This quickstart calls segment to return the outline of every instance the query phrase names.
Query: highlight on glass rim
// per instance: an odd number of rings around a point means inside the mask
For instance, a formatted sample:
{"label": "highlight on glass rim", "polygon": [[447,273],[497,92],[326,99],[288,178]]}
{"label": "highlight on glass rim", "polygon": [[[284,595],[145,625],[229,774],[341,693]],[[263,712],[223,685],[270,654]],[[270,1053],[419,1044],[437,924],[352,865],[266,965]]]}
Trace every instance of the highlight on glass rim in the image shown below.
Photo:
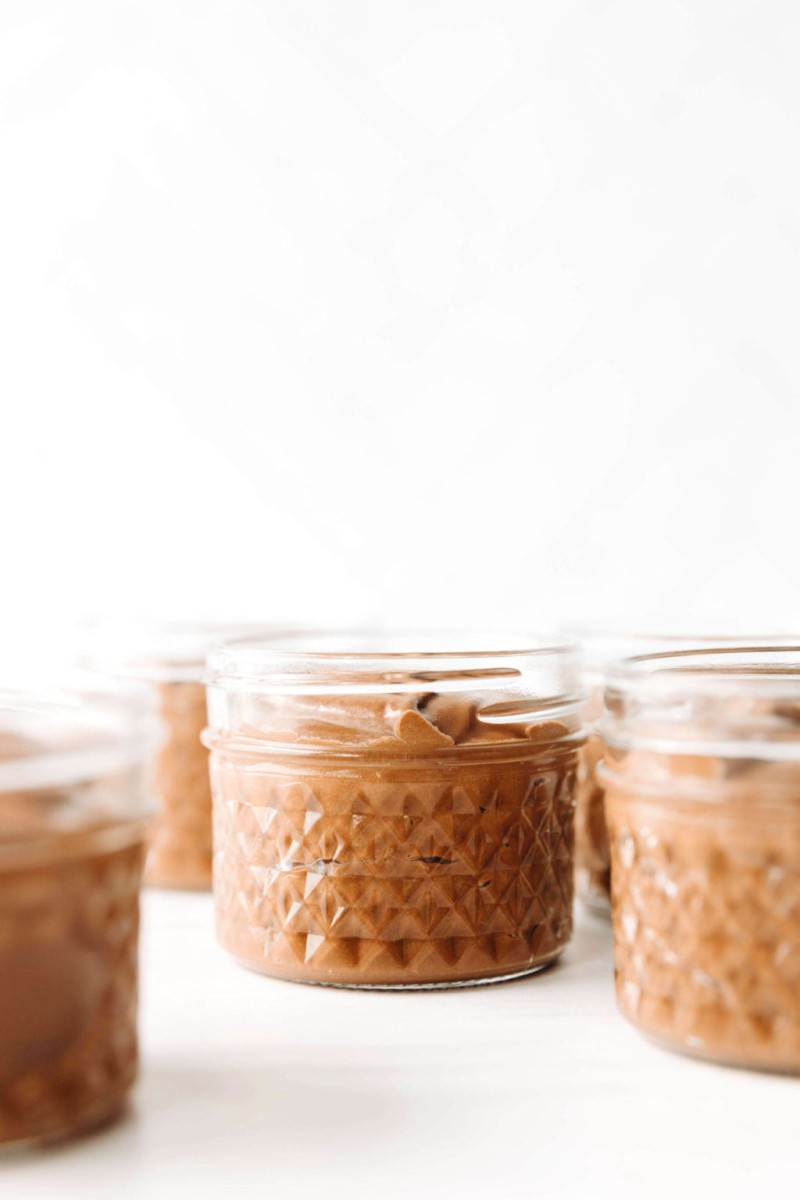
{"label": "highlight on glass rim", "polygon": [[274,0],[41,0],[0,5],[3,584],[0,629],[0,1192],[10,1200],[230,1200],[264,1194],[326,1200],[625,1200],[794,1195],[798,1160],[795,1092],[800,1082],[800,559],[794,552],[800,393],[797,321],[800,97],[794,5],[680,0],[405,4]]}

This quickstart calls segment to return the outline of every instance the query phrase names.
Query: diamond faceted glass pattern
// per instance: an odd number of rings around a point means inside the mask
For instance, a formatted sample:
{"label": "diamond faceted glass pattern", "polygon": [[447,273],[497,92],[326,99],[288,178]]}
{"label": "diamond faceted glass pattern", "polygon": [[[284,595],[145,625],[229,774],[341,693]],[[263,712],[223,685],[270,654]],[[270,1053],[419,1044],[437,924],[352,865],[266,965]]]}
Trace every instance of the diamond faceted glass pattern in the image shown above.
{"label": "diamond faceted glass pattern", "polygon": [[[796,818],[761,821],[756,829],[751,819],[727,821],[698,801],[691,816],[653,810],[653,803],[613,796],[610,811],[617,989],[622,1012],[655,1036],[701,1055],[744,1064],[800,1068],[800,821]],[[753,856],[756,838],[761,852]]]}
{"label": "diamond faceted glass pattern", "polygon": [[97,854],[24,870],[0,873],[0,908],[5,916],[0,931],[0,968],[25,961],[41,980],[53,974],[53,987],[61,990],[48,1006],[47,1027],[36,1032],[36,1005],[26,1018],[27,1038],[18,1038],[10,1057],[0,1053],[0,1142],[60,1136],[98,1123],[117,1109],[134,1080],[137,1068],[136,1010],[137,1006],[139,892],[144,854],[142,843],[111,853]]}
{"label": "diamond faceted glass pattern", "polygon": [[246,772],[222,757],[212,756],[217,927],[219,939],[235,956],[268,973],[320,982],[395,985],[487,978],[528,969],[547,961],[562,949],[571,932],[574,763],[536,772],[534,763],[523,761],[445,769],[425,779],[371,778],[366,770],[355,777],[317,771],[289,781],[286,773]]}

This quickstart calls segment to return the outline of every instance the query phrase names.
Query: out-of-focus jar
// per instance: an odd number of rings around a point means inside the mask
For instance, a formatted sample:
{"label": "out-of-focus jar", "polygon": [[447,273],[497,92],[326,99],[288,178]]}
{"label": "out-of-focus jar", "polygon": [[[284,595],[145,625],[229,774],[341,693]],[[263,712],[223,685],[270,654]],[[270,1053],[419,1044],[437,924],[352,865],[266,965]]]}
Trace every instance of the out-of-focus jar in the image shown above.
{"label": "out-of-focus jar", "polygon": [[215,829],[214,883],[219,941],[247,966],[288,980],[368,988],[438,987],[483,982],[532,973],[555,959],[567,943],[572,929],[574,788],[581,735],[574,649],[540,642],[429,637],[315,639],[223,647],[209,657],[209,732]]}
{"label": "out-of-focus jar", "polygon": [[98,1125],[121,1108],[137,1072],[136,1033],[138,902],[144,851],[147,786],[144,774],[153,743],[153,719],[147,694],[126,687],[99,690],[93,683],[88,690],[0,691],[0,1144],[56,1139]]}
{"label": "out-of-focus jar", "polygon": [[210,889],[212,867],[212,824],[207,752],[200,739],[206,724],[206,699],[203,678],[206,651],[215,643],[265,632],[263,625],[212,622],[196,623],[171,623],[141,620],[108,619],[90,623],[85,630],[81,664],[106,674],[120,675],[146,682],[153,690],[163,726],[163,738],[157,754],[153,779],[156,814],[149,833],[144,883],[157,887],[187,889]]}
{"label": "out-of-focus jar", "polygon": [[731,1064],[794,1072],[800,1071],[800,649],[725,649],[641,657],[615,668],[610,674],[601,729],[606,743],[605,765],[601,767],[610,836],[617,996],[622,1013],[644,1032],[675,1049]]}
{"label": "out-of-focus jar", "polygon": [[792,644],[796,638],[785,635],[755,635],[736,632],[698,634],[689,630],[655,632],[650,629],[624,630],[620,628],[571,629],[569,635],[579,642],[582,652],[582,680],[587,696],[584,718],[587,725],[587,739],[580,758],[575,823],[575,860],[576,894],[587,907],[603,915],[610,914],[610,883],[611,859],[605,817],[604,788],[596,770],[604,754],[603,741],[595,728],[603,707],[603,691],[608,673],[615,664],[632,656],[704,647],[721,648],[732,646]]}

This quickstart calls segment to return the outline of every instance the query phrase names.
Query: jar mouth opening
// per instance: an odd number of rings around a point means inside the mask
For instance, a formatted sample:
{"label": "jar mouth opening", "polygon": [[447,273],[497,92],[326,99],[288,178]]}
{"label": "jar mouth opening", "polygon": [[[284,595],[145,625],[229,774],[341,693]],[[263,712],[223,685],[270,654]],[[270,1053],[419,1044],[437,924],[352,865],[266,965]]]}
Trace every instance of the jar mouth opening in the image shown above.
{"label": "jar mouth opening", "polygon": [[673,654],[691,651],[735,649],[757,646],[762,647],[792,647],[800,641],[800,634],[761,631],[748,632],[746,628],[731,626],[702,627],[688,621],[683,626],[671,625],[660,627],[657,622],[628,629],[622,624],[576,626],[567,628],[566,633],[580,645],[583,674],[586,685],[594,688],[602,685],[610,671],[624,660],[657,654]]}
{"label": "jar mouth opening", "polygon": [[624,749],[633,747],[661,754],[698,754],[731,758],[800,759],[800,644],[770,645],[712,647],[641,655],[618,664],[608,673],[604,711],[598,730],[610,745]]}
{"label": "jar mouth opening", "polygon": [[0,793],[62,787],[122,771],[145,762],[156,741],[160,727],[148,689],[125,680],[98,679],[90,674],[73,674],[68,681],[36,688],[11,686],[0,689]]}
{"label": "jar mouth opening", "polygon": [[499,634],[455,634],[451,631],[386,632],[376,631],[364,633],[324,633],[239,641],[214,647],[208,654],[206,682],[225,687],[280,687],[294,685],[305,689],[324,684],[352,685],[373,688],[427,687],[443,681],[452,689],[459,685],[486,687],[494,678],[506,684],[529,673],[574,663],[578,648],[569,641],[542,637]]}
{"label": "jar mouth opening", "polygon": [[662,651],[634,656],[616,664],[609,672],[608,688],[624,695],[648,691],[661,695],[690,691],[728,695],[733,691],[756,691],[760,694],[800,699],[800,641],[779,646],[763,644],[712,646]]}
{"label": "jar mouth opening", "polygon": [[86,619],[81,626],[79,659],[80,667],[112,675],[156,682],[203,682],[206,656],[211,647],[230,641],[288,635],[292,631],[283,626],[273,628],[266,621],[193,620],[189,621],[149,618],[103,618]]}

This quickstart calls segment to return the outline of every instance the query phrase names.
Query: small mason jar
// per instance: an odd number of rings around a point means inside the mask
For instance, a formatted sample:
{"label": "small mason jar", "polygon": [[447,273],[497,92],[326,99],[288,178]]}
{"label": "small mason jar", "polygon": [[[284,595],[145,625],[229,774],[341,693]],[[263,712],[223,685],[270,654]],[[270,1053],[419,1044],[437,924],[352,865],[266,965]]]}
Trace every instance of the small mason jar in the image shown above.
{"label": "small mason jar", "polygon": [[647,656],[631,660],[610,672],[601,730],[607,747],[602,770],[610,839],[617,997],[623,1015],[650,1036],[672,1048],[733,1065],[800,1072],[800,648],[737,648]]}
{"label": "small mason jar", "polygon": [[137,961],[138,901],[144,854],[147,762],[153,745],[153,718],[147,695],[132,689],[89,686],[89,690],[0,691],[0,1145],[55,1139],[99,1125],[121,1108],[137,1072]]}
{"label": "small mason jar", "polygon": [[209,657],[209,727],[215,846],[214,884],[218,941],[244,965],[287,980],[364,988],[430,988],[489,982],[535,972],[554,960],[567,944],[572,930],[574,789],[581,736],[575,653],[568,645],[498,639],[474,642],[450,636],[360,638],[356,636],[223,646]]}
{"label": "small mason jar", "polygon": [[84,630],[81,665],[106,674],[123,676],[146,683],[152,689],[163,727],[163,736],[156,758],[153,780],[155,816],[150,829],[144,883],[156,887],[207,891],[211,886],[212,854],[212,827],[208,756],[200,738],[207,721],[204,675],[205,657],[210,646],[226,640],[264,632],[264,625],[211,622],[163,622],[148,620],[105,619],[90,623]]}
{"label": "small mason jar", "polygon": [[787,635],[749,635],[736,631],[699,634],[688,629],[656,632],[652,629],[627,629],[620,627],[572,629],[569,634],[581,645],[582,683],[587,696],[584,717],[587,727],[587,739],[581,754],[578,777],[575,826],[575,860],[576,894],[585,906],[602,915],[610,915],[611,876],[611,857],[606,824],[604,788],[597,769],[603,758],[604,748],[597,726],[603,707],[603,692],[607,677],[615,664],[630,657],[647,653],[676,651],[702,647],[721,648],[732,646],[792,644],[795,639]]}

